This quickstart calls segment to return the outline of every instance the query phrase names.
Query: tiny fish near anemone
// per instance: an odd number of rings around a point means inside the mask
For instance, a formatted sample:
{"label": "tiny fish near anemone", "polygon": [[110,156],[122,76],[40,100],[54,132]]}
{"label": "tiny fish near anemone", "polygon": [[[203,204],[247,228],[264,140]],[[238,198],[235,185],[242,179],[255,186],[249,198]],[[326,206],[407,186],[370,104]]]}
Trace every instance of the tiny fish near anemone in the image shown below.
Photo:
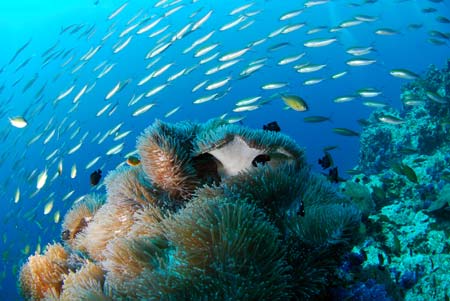
{"label": "tiny fish near anemone", "polygon": [[274,121],[267,124],[268,125],[263,125],[263,130],[278,132],[282,131],[281,130],[281,129],[276,121]]}
{"label": "tiny fish near anemone", "polygon": [[102,175],[102,171],[99,169],[90,174],[90,180],[91,186],[96,186],[100,181]]}
{"label": "tiny fish near anemone", "polygon": [[129,156],[126,161],[127,164],[131,166],[135,166],[139,165],[141,161],[140,160],[140,159],[135,156]]}
{"label": "tiny fish near anemone", "polygon": [[322,169],[326,169],[334,165],[334,162],[330,153],[326,151],[325,152],[323,157],[318,159],[319,166],[320,164],[322,168]]}
{"label": "tiny fish near anemone", "polygon": [[328,174],[324,174],[331,183],[335,183],[344,182],[345,180],[339,176],[338,169],[337,165],[336,167],[332,168],[330,168]]}

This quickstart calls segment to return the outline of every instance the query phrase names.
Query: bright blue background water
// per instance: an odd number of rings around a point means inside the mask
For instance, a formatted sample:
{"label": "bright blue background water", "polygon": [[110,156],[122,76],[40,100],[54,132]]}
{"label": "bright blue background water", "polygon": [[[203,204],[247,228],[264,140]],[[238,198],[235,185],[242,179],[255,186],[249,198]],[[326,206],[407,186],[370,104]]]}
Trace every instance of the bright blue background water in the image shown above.
{"label": "bright blue background water", "polygon": [[[106,19],[123,1],[81,1],[18,0],[0,3],[0,68],[6,66],[0,77],[0,138],[3,146],[0,151],[2,212],[0,216],[2,236],[0,246],[2,261],[0,268],[0,296],[2,300],[18,299],[16,288],[16,271],[28,256],[23,251],[26,245],[34,252],[39,241],[42,248],[49,242],[59,239],[60,225],[53,222],[53,213],[59,209],[62,217],[78,197],[93,191],[89,184],[89,175],[95,168],[102,168],[104,175],[125,160],[123,156],[134,149],[136,138],[156,117],[170,122],[188,119],[201,122],[228,112],[230,116],[247,115],[242,124],[256,129],[271,121],[277,120],[283,131],[305,147],[313,171],[320,172],[316,161],[322,154],[322,147],[329,145],[339,145],[332,155],[343,176],[345,170],[353,168],[357,162],[359,142],[357,137],[342,137],[331,132],[335,126],[361,131],[356,119],[367,117],[373,109],[363,106],[360,99],[347,103],[336,104],[332,100],[336,97],[353,93],[360,88],[373,87],[383,91],[382,99],[400,110],[399,94],[401,85],[406,81],[389,76],[389,69],[406,68],[421,74],[430,64],[445,65],[450,45],[437,46],[427,42],[429,29],[449,33],[450,25],[436,22],[436,15],[450,16],[448,4],[423,1],[380,1],[355,7],[348,1],[335,1],[308,9],[298,17],[281,23],[278,19],[283,13],[303,7],[304,1],[256,1],[246,12],[262,11],[259,15],[247,18],[256,22],[241,32],[235,28],[222,32],[217,29],[238,17],[227,15],[233,9],[249,2],[241,1],[181,1],[185,6],[144,35],[136,35],[136,29],[129,34],[134,36],[128,47],[116,55],[112,51],[113,45],[126,39],[117,37],[125,28],[143,20],[144,16],[160,15],[171,8],[162,9],[149,6],[150,1],[133,1],[113,20]],[[193,57],[193,51],[185,55],[181,53],[196,40],[214,29],[215,33],[205,45],[218,42],[220,54],[240,50],[284,25],[306,21],[306,27],[289,34],[276,36],[255,47],[230,69],[208,76],[203,73],[220,63],[216,59],[173,81],[171,85],[151,98],[145,98],[131,108],[127,105],[133,94],[139,94],[165,82],[167,78],[182,69],[197,65],[199,60]],[[163,53],[155,69],[174,62],[172,67],[161,76],[140,87],[136,84],[152,71],[144,68],[151,61],[143,58],[155,46],[157,40],[169,32],[173,35],[189,22],[195,22],[212,9],[214,14],[200,29],[177,41]],[[308,102],[311,111],[304,113],[285,109],[279,97],[259,109],[245,114],[230,114],[236,102],[246,97],[262,95],[265,99],[276,92],[286,92],[300,96]],[[199,105],[191,104],[196,99],[211,93],[202,89],[192,94],[192,87],[209,77],[211,83],[228,75],[232,76],[231,91],[223,98]],[[348,47],[373,45],[377,51],[366,56],[377,60],[376,64],[364,67],[348,67],[344,62],[352,57],[344,51]],[[360,14],[378,16],[379,20],[333,33],[325,31],[312,35],[306,35],[307,30],[322,25],[333,27]],[[122,122],[120,132],[133,130],[125,139],[116,142],[110,137],[103,143],[91,142],[97,132],[104,133]],[[76,74],[71,73],[83,55],[92,47],[96,47],[110,30],[115,31],[94,57]],[[268,57],[267,65],[247,79],[238,80],[238,74],[254,59]],[[307,39],[337,36],[339,42],[323,48],[307,49],[302,45]],[[291,66],[307,62],[328,65],[322,71],[309,74],[298,74]],[[42,54],[56,43],[56,47],[51,52],[73,50],[65,59],[52,59],[44,68]],[[98,80],[92,69],[105,60],[116,65],[107,76]],[[73,98],[83,86],[95,82],[96,86],[91,92],[81,97],[78,108],[70,114]],[[30,124],[24,129],[12,128],[7,117],[24,114]],[[57,169],[57,161],[44,159],[56,149],[60,150],[56,156],[63,159],[63,175],[50,182]],[[37,174],[48,168],[49,178],[45,187],[34,196]],[[292,65],[276,66],[279,59],[306,51],[306,56]],[[109,101],[103,99],[118,81],[133,80]],[[310,115],[332,116],[332,122],[310,124],[303,122],[303,117]],[[263,91],[260,86],[270,82],[289,82],[287,90]],[[94,116],[108,101],[119,106],[111,117],[106,113],[99,117]],[[131,113],[140,106],[154,101],[157,105],[139,117],[131,117]],[[384,26],[398,30],[400,34],[392,36],[376,36],[373,31]],[[122,142],[126,143],[124,149],[119,155],[107,156],[105,151]],[[54,98],[74,84],[76,89],[54,107]],[[61,33],[61,29],[72,24],[85,24],[76,34]],[[304,80],[323,76],[328,79],[314,86],[302,86]],[[52,130],[58,129],[65,116],[67,120],[49,143],[42,143]],[[166,25],[171,25],[166,32],[152,39],[146,36]],[[31,44],[9,65],[10,58],[31,38]],[[80,149],[72,155],[66,154],[89,131]],[[266,49],[281,42],[289,42],[288,46],[272,53]],[[39,77],[28,91],[22,92],[25,85],[37,72]],[[45,204],[52,198],[54,202],[53,212],[43,215]],[[88,40],[80,34],[95,25],[95,34]],[[86,164],[98,155],[102,157],[90,170],[85,169]],[[342,78],[331,81],[330,76],[345,70],[350,71]],[[420,9],[431,6],[439,10],[433,14],[423,14]],[[78,174],[74,180],[69,177],[72,164],[77,164]],[[34,144],[26,146],[31,139],[44,131],[43,136]],[[166,113],[180,105],[180,110],[168,118],[163,118]],[[21,193],[20,202],[14,204],[14,193],[18,187]],[[407,29],[410,23],[424,24],[420,30]],[[16,72],[17,67],[31,56],[30,63]],[[65,67],[60,66],[72,54],[75,59]],[[36,94],[46,82],[42,98],[36,99]],[[74,194],[65,201],[61,198],[73,189]],[[142,9],[142,13],[127,26],[128,21]],[[200,9],[194,18],[188,17]],[[64,131],[72,121],[74,126]],[[81,132],[73,134],[79,126]]]}

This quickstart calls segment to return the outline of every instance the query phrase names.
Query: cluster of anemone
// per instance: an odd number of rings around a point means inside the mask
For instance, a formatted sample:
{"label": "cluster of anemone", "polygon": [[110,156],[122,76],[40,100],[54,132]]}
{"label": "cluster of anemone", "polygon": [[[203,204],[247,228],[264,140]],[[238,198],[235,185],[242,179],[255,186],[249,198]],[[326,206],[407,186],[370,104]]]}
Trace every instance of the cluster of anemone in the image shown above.
{"label": "cluster of anemone", "polygon": [[33,255],[22,267],[19,279],[24,298],[40,300],[288,300],[317,298],[328,286],[327,280],[345,252],[350,250],[357,237],[361,214],[358,208],[334,190],[323,177],[311,174],[302,149],[290,138],[282,133],[251,129],[228,124],[220,120],[213,120],[205,124],[183,123],[170,124],[158,121],[148,128],[138,140],[137,147],[141,160],[141,165],[117,168],[106,177],[106,199],[96,195],[88,196],[65,215],[62,232],[63,245],[57,244],[49,246],[46,253]]}

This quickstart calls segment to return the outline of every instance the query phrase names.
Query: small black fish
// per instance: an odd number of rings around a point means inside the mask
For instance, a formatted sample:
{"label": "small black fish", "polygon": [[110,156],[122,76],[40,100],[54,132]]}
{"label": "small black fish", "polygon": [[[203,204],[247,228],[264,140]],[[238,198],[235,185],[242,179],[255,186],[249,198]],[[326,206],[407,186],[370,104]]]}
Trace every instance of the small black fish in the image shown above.
{"label": "small black fish", "polygon": [[281,130],[281,129],[276,121],[274,121],[267,124],[268,125],[263,125],[263,130],[278,132],[282,131]]}
{"label": "small black fish", "polygon": [[361,256],[365,259],[363,260],[367,260],[368,259],[367,252],[365,250],[361,249],[360,248],[360,252]]}
{"label": "small black fish", "polygon": [[255,168],[256,167],[259,165],[265,165],[266,163],[266,162],[270,161],[270,156],[266,154],[261,154],[257,156],[253,159],[252,164]]}
{"label": "small black fish", "polygon": [[62,240],[64,240],[65,241],[70,239],[70,230],[64,230],[61,235]]}
{"label": "small black fish", "polygon": [[329,171],[328,175],[325,174],[330,182],[334,183],[345,182],[346,180],[340,177],[338,173],[338,168],[337,166],[333,168],[328,169],[330,170]]}
{"label": "small black fish", "polygon": [[90,180],[91,186],[96,186],[100,181],[102,174],[102,172],[99,168],[98,170],[93,172],[90,176]]}
{"label": "small black fish", "polygon": [[384,269],[385,271],[384,260],[383,254],[379,253],[378,254],[378,263],[379,261],[378,265],[378,269],[383,271]]}
{"label": "small black fish", "polygon": [[326,169],[332,166],[333,166],[333,160],[330,154],[331,153],[324,151],[325,155],[321,158],[318,159],[318,163],[322,166],[322,169]]}
{"label": "small black fish", "polygon": [[335,168],[331,168],[329,171],[328,175],[328,179],[333,183],[337,183],[339,182],[338,169],[336,166]]}
{"label": "small black fish", "polygon": [[304,217],[305,215],[305,211],[304,202],[302,201],[300,201],[300,205],[297,212],[297,215]]}

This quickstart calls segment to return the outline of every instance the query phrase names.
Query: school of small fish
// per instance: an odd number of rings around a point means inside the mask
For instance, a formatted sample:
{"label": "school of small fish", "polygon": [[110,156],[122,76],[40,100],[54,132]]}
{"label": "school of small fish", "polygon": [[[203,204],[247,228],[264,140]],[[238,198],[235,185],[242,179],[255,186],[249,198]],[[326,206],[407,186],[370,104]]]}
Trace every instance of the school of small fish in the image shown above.
{"label": "school of small fish", "polygon": [[[14,218],[35,224],[41,231],[48,215],[53,222],[52,231],[59,231],[60,215],[92,189],[102,189],[102,182],[91,189],[87,175],[94,169],[111,170],[118,165],[128,164],[134,166],[140,163],[135,150],[135,137],[156,118],[205,119],[219,116],[231,123],[241,122],[251,114],[268,114],[273,110],[288,110],[285,115],[300,114],[299,121],[312,124],[332,121],[347,104],[359,101],[361,107],[374,109],[392,105],[392,101],[385,98],[385,87],[362,81],[363,75],[376,71],[397,79],[396,85],[419,78],[420,70],[410,70],[410,65],[390,66],[383,60],[382,45],[389,42],[394,49],[403,36],[410,37],[419,32],[425,36],[424,46],[449,50],[450,34],[445,8],[440,0],[422,1],[396,0],[394,11],[413,4],[419,7],[419,16],[432,17],[432,21],[414,18],[401,26],[384,17],[384,4],[376,0],[327,0],[287,1],[282,5],[277,1],[232,1],[226,6],[202,0],[161,0],[156,2],[124,2],[112,9],[94,24],[78,23],[64,25],[53,43],[44,48],[33,48],[38,42],[32,36],[16,50],[11,58],[0,62],[0,117],[8,122],[0,129],[0,142],[13,147],[0,152],[1,169],[14,171],[14,176],[1,179],[2,190],[0,195],[14,207],[2,219],[3,225]],[[3,237],[4,246],[13,239],[21,243],[21,255],[41,249],[42,237],[29,239],[24,228],[18,238]],[[342,136],[359,136],[360,130],[336,124],[326,130]],[[335,94],[334,87],[343,86],[342,79],[361,83],[357,89]],[[403,124],[402,118],[391,115],[381,115],[378,121],[395,125]],[[448,106],[449,100],[429,90],[428,99]],[[329,99],[318,99],[313,89],[327,89]],[[345,10],[345,16],[328,16],[336,5]],[[328,53],[341,53],[345,59],[337,60]],[[419,105],[428,100],[418,100],[404,105]],[[333,108],[333,112],[320,110],[324,107]],[[12,243],[6,254],[14,253]],[[320,21],[310,15],[324,16]]]}

